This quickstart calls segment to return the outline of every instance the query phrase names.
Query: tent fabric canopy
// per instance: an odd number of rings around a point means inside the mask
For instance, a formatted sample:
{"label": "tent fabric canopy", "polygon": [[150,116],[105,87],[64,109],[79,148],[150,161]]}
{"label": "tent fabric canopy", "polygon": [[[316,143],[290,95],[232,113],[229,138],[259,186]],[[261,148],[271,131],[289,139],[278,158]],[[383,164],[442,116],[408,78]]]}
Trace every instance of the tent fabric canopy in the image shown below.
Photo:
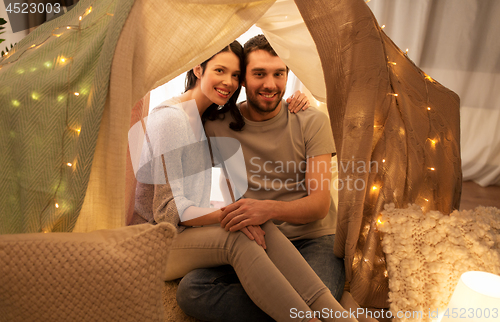
{"label": "tent fabric canopy", "polygon": [[[22,41],[12,55],[0,62],[1,89],[30,55],[26,54],[35,38],[51,37],[55,26],[79,25],[79,16],[90,20],[96,12],[102,12],[114,22],[97,28],[96,33],[105,35],[101,43],[86,47],[83,42],[77,47],[81,60],[92,61],[98,57],[113,57],[112,63],[93,76],[91,89],[85,93],[85,105],[74,105],[69,95],[62,113],[49,99],[56,82],[44,84],[40,104],[24,99],[23,111],[28,115],[41,108],[47,111],[43,119],[22,123],[13,108],[15,97],[28,97],[29,93],[20,86],[2,95],[2,125],[0,136],[2,147],[1,168],[2,190],[34,188],[18,194],[19,199],[9,199],[11,194],[0,193],[1,206],[12,202],[16,207],[1,207],[2,233],[39,230],[84,231],[122,226],[133,203],[135,185],[127,152],[127,134],[129,127],[146,114],[147,98],[140,100],[152,89],[213,55],[256,23],[262,28],[279,54],[318,100],[326,99],[339,159],[339,179],[346,184],[339,192],[339,206],[335,253],[345,258],[347,276],[353,296],[362,306],[387,307],[388,280],[376,220],[385,203],[395,203],[397,207],[404,207],[409,203],[417,203],[426,210],[435,209],[447,214],[458,207],[461,185],[458,97],[423,73],[385,36],[363,0],[227,1],[81,0],[71,13],[42,26]],[[31,127],[46,129],[59,119],[59,125],[43,147],[52,153],[42,154],[43,148],[30,150],[38,136],[26,138],[27,152],[20,156],[15,147],[7,144],[12,128],[19,133],[30,132]],[[61,157],[61,135],[65,134],[64,111],[72,115],[75,107],[82,111],[81,129],[73,144],[77,161],[68,165]],[[17,176],[13,164],[27,158],[26,170],[42,157],[52,162],[36,169],[52,180],[45,181],[31,172]],[[46,46],[45,57],[59,60],[64,36],[54,37],[52,46]],[[75,79],[93,72],[74,58],[70,66]],[[20,208],[21,203],[29,204],[36,194],[41,201],[38,209]],[[61,200],[70,192],[74,208],[65,209]],[[12,218],[19,222],[33,222],[29,226],[21,225],[14,231],[5,229],[12,226]],[[361,189],[347,189],[348,180],[364,184]],[[75,86],[77,80],[61,77],[65,86]],[[54,185],[63,175],[66,180],[64,185]],[[129,14],[125,22],[119,20],[125,12]],[[19,59],[6,66],[17,53]],[[303,68],[305,61],[313,67]],[[2,167],[8,160],[10,168]],[[10,123],[3,121],[9,115]],[[279,16],[280,10],[288,14]]]}

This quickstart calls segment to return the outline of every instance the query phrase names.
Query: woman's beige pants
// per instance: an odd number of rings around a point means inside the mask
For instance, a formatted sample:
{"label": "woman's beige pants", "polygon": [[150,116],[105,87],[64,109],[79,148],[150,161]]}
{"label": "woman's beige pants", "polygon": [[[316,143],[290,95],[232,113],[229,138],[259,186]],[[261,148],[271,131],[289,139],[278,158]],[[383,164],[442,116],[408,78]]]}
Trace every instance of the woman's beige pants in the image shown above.
{"label": "woman's beige pants", "polygon": [[306,321],[310,319],[291,319],[291,309],[304,312],[310,311],[309,306],[322,294],[329,291],[297,250],[272,222],[267,222],[262,227],[265,232],[266,250],[240,232],[228,232],[219,226],[191,227],[186,229],[177,236],[172,245],[169,255],[165,280],[172,280],[182,277],[189,272],[195,269],[219,266],[229,264],[234,268],[242,285],[251,299],[264,311],[277,321]]}

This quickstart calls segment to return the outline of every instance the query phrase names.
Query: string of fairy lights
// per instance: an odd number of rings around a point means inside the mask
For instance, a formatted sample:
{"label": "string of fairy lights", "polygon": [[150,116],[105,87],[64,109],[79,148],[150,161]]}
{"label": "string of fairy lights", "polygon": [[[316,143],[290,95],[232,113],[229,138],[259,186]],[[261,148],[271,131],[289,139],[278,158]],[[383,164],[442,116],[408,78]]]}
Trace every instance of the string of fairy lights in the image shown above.
{"label": "string of fairy lights", "polygon": [[[408,48],[403,52],[398,48],[404,57],[413,64],[422,77],[425,85],[426,94],[426,99],[425,103],[421,108],[425,111],[430,123],[430,119],[432,111],[432,107],[430,104],[430,100],[428,88],[428,83],[436,83],[430,76],[426,74],[415,65],[408,56],[409,50]],[[378,231],[377,227],[385,223],[382,219],[382,214],[378,214],[375,218],[369,221],[362,229],[360,233],[366,239],[371,229]],[[373,183],[368,192],[372,200],[378,200],[379,195],[382,191],[383,187],[381,183]],[[384,53],[386,58],[388,73],[398,77],[397,69],[398,67],[397,62],[391,61],[387,53]],[[436,146],[439,142],[439,138],[431,137],[430,129],[426,140],[430,145],[431,149],[436,149]],[[395,91],[389,77],[389,82],[391,90],[387,95],[392,97],[395,101],[395,104],[398,105],[398,98],[399,94]],[[372,265],[375,263],[367,263],[372,260],[359,253],[354,258],[354,262],[353,264],[362,260],[368,265]],[[383,129],[384,125],[380,124],[374,124],[374,131],[378,131]],[[428,166],[426,170],[433,172],[437,170],[434,166]],[[386,165],[386,159],[382,158],[382,170],[383,172]],[[380,33],[385,33],[384,31],[385,25],[382,25],[378,27]],[[389,275],[387,269],[385,267],[383,275],[386,279]],[[406,131],[403,127],[400,130],[400,134],[404,135]],[[426,198],[421,198],[428,205],[430,200]],[[425,211],[425,206],[420,205],[424,211]],[[372,0],[365,0],[366,4]],[[425,152],[423,157],[426,157]]]}
{"label": "string of fairy lights", "polygon": [[[72,169],[73,173],[76,169],[76,160],[65,160],[65,138],[69,135],[79,137],[81,130],[81,125],[70,124],[69,115],[72,101],[70,98],[82,99],[88,92],[76,91],[72,90],[71,76],[72,76],[73,59],[80,44],[81,38],[81,32],[97,25],[102,20],[114,16],[113,14],[108,12],[113,3],[109,4],[100,17],[92,17],[93,22],[83,26],[85,19],[89,17],[95,11],[93,7],[95,0],[83,12],[78,18],[78,24],[60,26],[52,30],[51,35],[43,40],[28,47],[13,60],[5,61],[17,53],[17,46],[4,54],[0,61],[0,70],[5,67],[16,63],[27,52],[36,50],[42,47],[50,40],[54,38],[64,37],[69,34],[74,34],[77,38],[71,57],[67,57],[59,55],[52,61],[46,61],[43,65],[48,69],[53,68],[67,66],[66,94],[62,93],[57,97],[57,101],[61,102],[66,99],[65,110],[65,130],[62,134],[61,145],[61,164],[59,172],[59,179],[53,195],[41,212],[39,218],[39,223],[40,231],[46,233],[51,231],[51,227],[44,227],[44,223],[42,223],[42,215],[48,208],[59,212],[62,200],[59,200],[58,196],[66,169]],[[21,104],[20,100],[14,99],[10,103],[15,107],[19,107]],[[34,100],[38,100],[41,96],[37,93],[32,91],[31,96]],[[36,67],[32,67],[32,71],[36,71]],[[25,72],[18,70],[18,74]]]}

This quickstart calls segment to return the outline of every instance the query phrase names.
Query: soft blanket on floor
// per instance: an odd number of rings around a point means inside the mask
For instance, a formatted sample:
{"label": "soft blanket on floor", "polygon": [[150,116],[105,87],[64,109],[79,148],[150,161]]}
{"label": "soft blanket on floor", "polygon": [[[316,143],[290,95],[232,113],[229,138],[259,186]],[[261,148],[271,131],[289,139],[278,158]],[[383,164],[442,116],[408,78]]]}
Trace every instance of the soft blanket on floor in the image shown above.
{"label": "soft blanket on floor", "polygon": [[[447,305],[462,273],[469,271],[483,271],[500,275],[500,210],[493,207],[478,207],[474,210],[455,211],[448,216],[436,211],[423,212],[419,206],[411,205],[405,209],[397,209],[392,205],[386,205],[378,224],[378,228],[383,234],[382,246],[386,256],[390,292],[389,293],[390,309],[394,316],[399,312],[401,318],[395,317],[394,321],[431,321],[429,314],[436,310],[443,311]],[[422,311],[422,316],[414,315],[409,319],[402,317],[404,312]]]}

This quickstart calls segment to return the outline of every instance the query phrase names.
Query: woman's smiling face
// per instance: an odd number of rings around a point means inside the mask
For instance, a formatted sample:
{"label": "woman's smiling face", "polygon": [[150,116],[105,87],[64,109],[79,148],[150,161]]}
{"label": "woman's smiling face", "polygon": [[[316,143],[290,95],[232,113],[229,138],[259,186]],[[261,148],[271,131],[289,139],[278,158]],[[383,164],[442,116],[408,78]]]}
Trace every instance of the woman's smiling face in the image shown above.
{"label": "woman's smiling face", "polygon": [[[201,91],[210,101],[218,105],[224,105],[238,88],[240,75],[241,75],[239,58],[233,52],[221,52],[213,57],[207,64],[203,75],[199,76],[201,84]],[[200,74],[201,74],[201,67],[197,66]]]}

